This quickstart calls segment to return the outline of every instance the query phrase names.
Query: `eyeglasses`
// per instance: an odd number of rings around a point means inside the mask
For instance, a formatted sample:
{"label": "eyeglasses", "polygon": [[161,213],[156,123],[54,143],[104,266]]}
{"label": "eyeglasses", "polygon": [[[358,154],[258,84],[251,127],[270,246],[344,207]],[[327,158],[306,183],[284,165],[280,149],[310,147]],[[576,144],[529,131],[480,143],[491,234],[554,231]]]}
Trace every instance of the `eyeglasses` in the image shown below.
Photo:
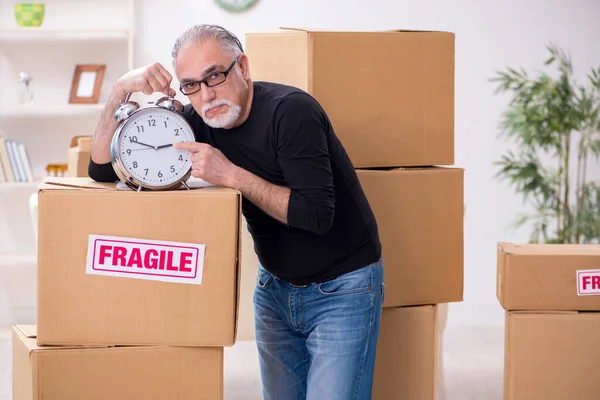
{"label": "eyeglasses", "polygon": [[225,82],[229,73],[230,73],[235,64],[237,63],[239,56],[234,59],[234,60],[230,66],[224,71],[211,73],[209,76],[202,80],[198,81],[193,81],[187,82],[181,85],[179,89],[184,95],[188,96],[200,91],[202,82],[208,87],[213,87],[221,84]]}

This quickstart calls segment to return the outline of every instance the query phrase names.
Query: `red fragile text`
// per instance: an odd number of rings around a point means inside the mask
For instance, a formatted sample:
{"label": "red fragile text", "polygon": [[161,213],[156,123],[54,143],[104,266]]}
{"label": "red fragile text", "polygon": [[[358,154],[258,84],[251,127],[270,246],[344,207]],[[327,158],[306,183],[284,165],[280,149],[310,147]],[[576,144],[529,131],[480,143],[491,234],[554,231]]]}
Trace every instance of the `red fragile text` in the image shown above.
{"label": "red fragile text", "polygon": [[600,290],[600,275],[594,275],[592,276],[588,275],[586,276],[582,276],[581,279],[582,288],[584,291],[589,290]]}
{"label": "red fragile text", "polygon": [[113,267],[134,268],[140,268],[152,270],[160,270],[186,272],[192,272],[191,266],[194,253],[189,251],[159,250],[152,248],[127,247],[103,244],[99,246],[99,257],[98,261],[100,265],[112,265]]}

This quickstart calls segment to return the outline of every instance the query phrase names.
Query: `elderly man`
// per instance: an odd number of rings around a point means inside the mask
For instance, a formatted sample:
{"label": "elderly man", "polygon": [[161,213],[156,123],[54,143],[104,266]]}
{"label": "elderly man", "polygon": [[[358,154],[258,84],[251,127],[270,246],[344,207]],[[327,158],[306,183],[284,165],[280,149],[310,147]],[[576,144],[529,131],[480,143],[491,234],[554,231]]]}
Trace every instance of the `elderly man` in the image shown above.
{"label": "elderly man", "polygon": [[[192,153],[192,175],[211,183],[237,189],[243,194],[243,211],[260,261],[254,297],[255,326],[264,398],[268,400],[321,399],[333,400],[370,399],[383,295],[383,264],[376,220],[345,149],[336,136],[327,115],[314,98],[297,88],[269,82],[253,82],[248,60],[239,41],[232,33],[218,26],[203,25],[190,28],[177,39],[172,54],[180,91],[190,99],[182,114],[195,130],[196,142],[173,144]],[[111,116],[129,92],[176,94],[171,87],[172,76],[162,65],[155,63],[127,73],[116,82],[94,136],[89,173],[97,181],[116,181],[117,177],[110,164],[109,145],[117,125]]]}

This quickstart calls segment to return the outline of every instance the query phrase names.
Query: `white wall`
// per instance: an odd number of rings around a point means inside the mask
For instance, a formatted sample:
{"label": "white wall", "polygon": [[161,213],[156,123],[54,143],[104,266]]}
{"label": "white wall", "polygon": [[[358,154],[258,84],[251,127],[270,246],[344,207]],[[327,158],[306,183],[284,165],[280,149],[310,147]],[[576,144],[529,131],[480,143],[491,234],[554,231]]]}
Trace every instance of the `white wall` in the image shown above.
{"label": "white wall", "polygon": [[495,298],[496,243],[501,240],[514,241],[527,241],[528,231],[512,232],[506,229],[516,212],[522,211],[521,198],[505,185],[494,179],[495,169],[492,162],[500,157],[506,147],[496,136],[499,117],[507,101],[506,97],[493,95],[494,85],[488,81],[495,71],[508,65],[525,67],[530,70],[541,67],[548,54],[545,47],[549,42],[556,42],[572,54],[579,77],[593,65],[600,65],[600,48],[597,41],[600,36],[600,3],[596,0],[538,0],[497,2],[476,0],[448,1],[366,0],[262,0],[250,11],[238,15],[219,10],[212,0],[178,0],[167,5],[161,0],[139,0],[134,59],[136,66],[158,61],[170,68],[170,53],[172,44],[177,35],[189,26],[198,23],[215,23],[227,27],[242,39],[246,32],[276,29],[280,26],[304,27],[337,30],[376,30],[396,28],[442,30],[456,32],[456,123],[456,164],[465,168],[465,196],[466,208],[465,231],[465,302],[451,305],[448,324],[503,324],[503,314]]}

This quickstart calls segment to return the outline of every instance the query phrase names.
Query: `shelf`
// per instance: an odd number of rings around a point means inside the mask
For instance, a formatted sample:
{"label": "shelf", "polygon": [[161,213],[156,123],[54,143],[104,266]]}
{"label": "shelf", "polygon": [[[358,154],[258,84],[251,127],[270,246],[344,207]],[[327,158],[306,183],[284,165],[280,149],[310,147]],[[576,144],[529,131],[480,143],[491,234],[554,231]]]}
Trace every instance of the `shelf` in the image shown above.
{"label": "shelf", "polygon": [[128,32],[124,30],[65,30],[37,28],[20,28],[16,29],[0,29],[0,43],[26,43],[53,42],[62,41],[66,42],[75,41],[123,41],[128,39]]}
{"label": "shelf", "polygon": [[55,106],[49,105],[17,106],[0,106],[0,118],[45,117],[60,117],[73,116],[92,115],[99,114],[106,105],[102,104],[75,104],[59,105]]}
{"label": "shelf", "polygon": [[0,190],[4,189],[23,188],[27,188],[36,189],[43,182],[40,180],[35,180],[37,181],[27,182],[0,182]]}

